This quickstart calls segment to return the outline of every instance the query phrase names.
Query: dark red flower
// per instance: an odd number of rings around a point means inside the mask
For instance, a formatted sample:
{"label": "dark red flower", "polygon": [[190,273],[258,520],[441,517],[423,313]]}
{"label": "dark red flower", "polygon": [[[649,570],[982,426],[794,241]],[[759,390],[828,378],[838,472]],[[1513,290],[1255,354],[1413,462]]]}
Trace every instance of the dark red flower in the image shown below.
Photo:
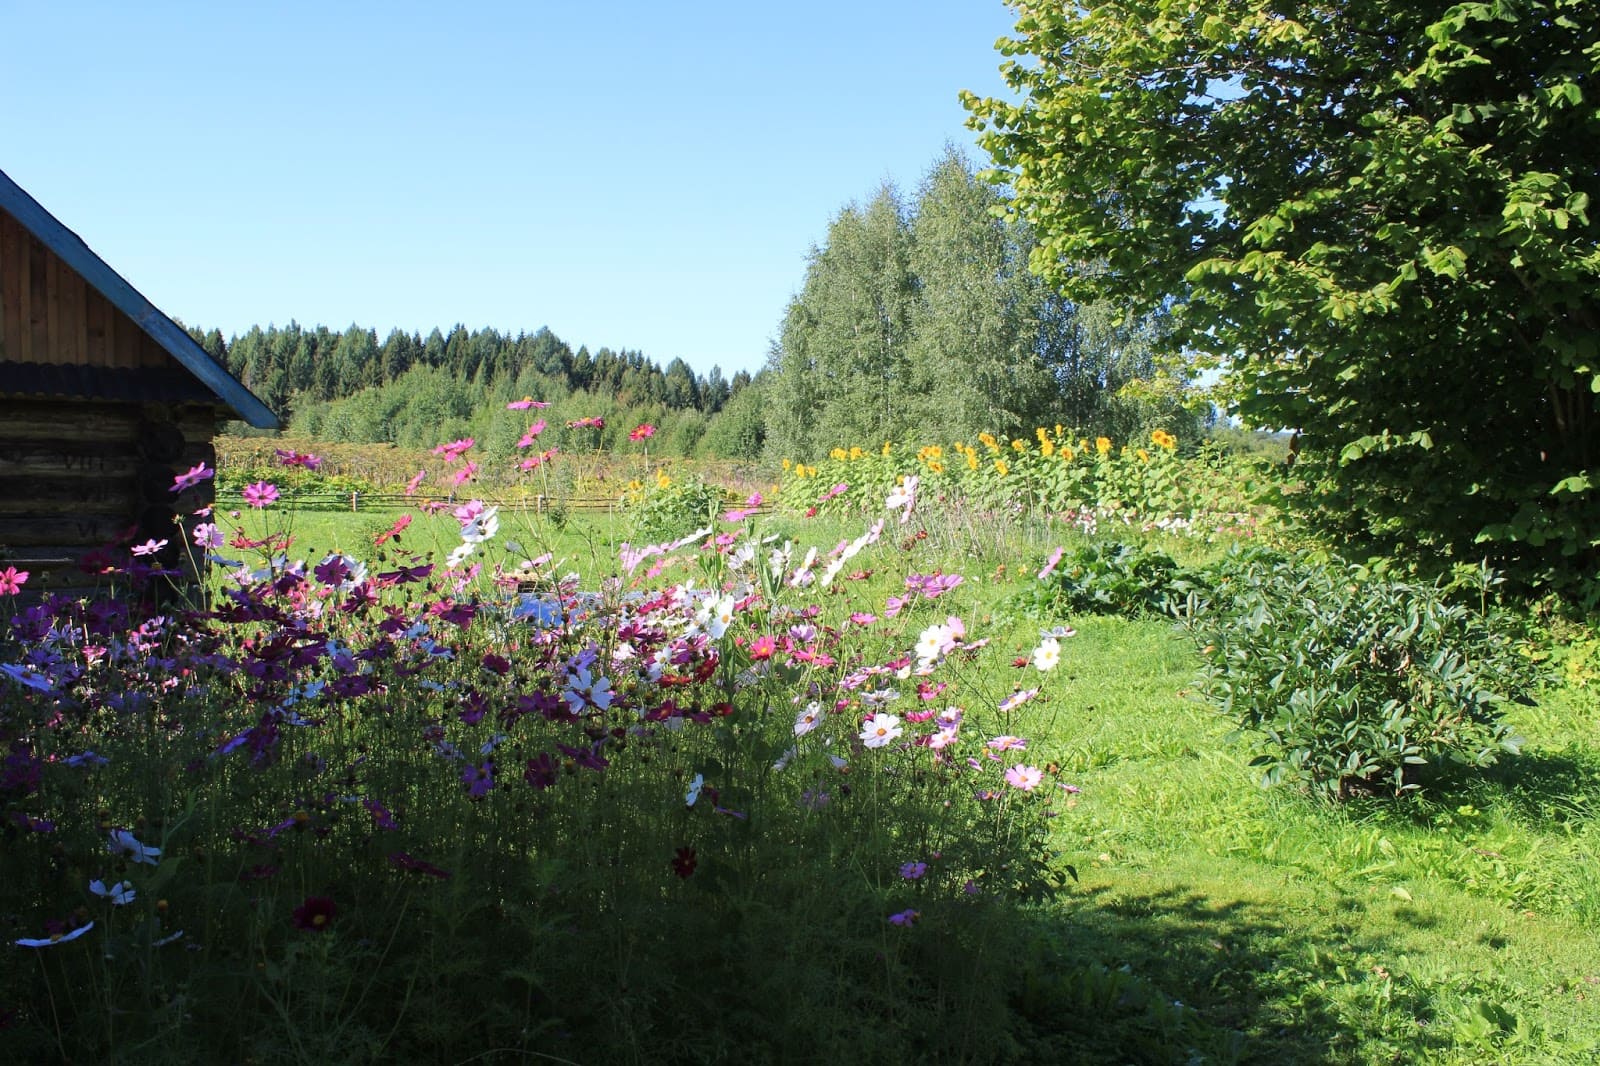
{"label": "dark red flower", "polygon": [[697,865],[696,851],[691,847],[686,846],[676,850],[675,856],[670,863],[673,872],[681,878],[686,879],[692,875]]}
{"label": "dark red flower", "polygon": [[307,931],[320,933],[326,930],[334,919],[336,912],[336,905],[330,897],[313,896],[308,898],[292,913],[292,922],[295,927]]}

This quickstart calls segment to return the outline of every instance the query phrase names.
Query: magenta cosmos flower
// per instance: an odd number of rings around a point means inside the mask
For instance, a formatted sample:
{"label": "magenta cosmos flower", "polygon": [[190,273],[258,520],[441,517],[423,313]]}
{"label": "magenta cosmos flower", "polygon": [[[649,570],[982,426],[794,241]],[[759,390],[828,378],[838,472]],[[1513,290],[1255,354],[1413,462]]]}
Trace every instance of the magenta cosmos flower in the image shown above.
{"label": "magenta cosmos flower", "polygon": [[30,575],[28,571],[20,571],[14,566],[9,566],[0,571],[0,595],[18,595],[21,591],[21,586],[26,583]]}
{"label": "magenta cosmos flower", "polygon": [[245,486],[242,495],[245,503],[254,508],[262,509],[279,499],[279,491],[274,484],[259,481]]}

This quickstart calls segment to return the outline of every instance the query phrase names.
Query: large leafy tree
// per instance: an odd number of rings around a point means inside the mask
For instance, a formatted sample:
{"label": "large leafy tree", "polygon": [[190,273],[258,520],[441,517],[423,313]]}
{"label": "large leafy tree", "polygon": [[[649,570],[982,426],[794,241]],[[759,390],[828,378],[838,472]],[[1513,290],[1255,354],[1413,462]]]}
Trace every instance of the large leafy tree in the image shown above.
{"label": "large leafy tree", "polygon": [[1011,434],[1032,429],[1026,424],[1049,405],[1052,382],[1038,339],[1041,290],[1026,271],[1027,244],[994,213],[1001,196],[990,186],[977,180],[965,158],[952,147],[931,169],[923,185],[911,227],[910,267],[917,280],[917,297],[912,312],[909,348],[914,387],[925,410],[917,422],[920,440],[964,439],[984,430]]}
{"label": "large leafy tree", "polygon": [[1013,210],[1035,228],[1034,269],[1075,299],[1108,298],[1150,310],[1176,298],[1182,341],[1229,364],[1237,409],[1257,425],[1300,429],[1303,456],[1330,522],[1385,547],[1421,557],[1493,555],[1531,582],[1576,580],[1600,558],[1600,410],[1600,255],[1590,202],[1600,181],[1600,22],[1591,0],[1517,0],[1449,5],[1425,0],[1117,0],[1077,3],[1008,0],[1018,13],[1015,36],[1000,43],[1013,100],[965,98],[998,174],[1014,191]]}
{"label": "large leafy tree", "polygon": [[829,227],[826,243],[812,252],[802,292],[790,303],[773,360],[776,371],[768,414],[768,440],[778,453],[811,457],[841,443],[869,443],[902,436],[915,422],[919,401],[914,389],[908,349],[916,280],[909,267],[910,237],[905,211],[895,190],[885,185],[868,204],[845,207]]}

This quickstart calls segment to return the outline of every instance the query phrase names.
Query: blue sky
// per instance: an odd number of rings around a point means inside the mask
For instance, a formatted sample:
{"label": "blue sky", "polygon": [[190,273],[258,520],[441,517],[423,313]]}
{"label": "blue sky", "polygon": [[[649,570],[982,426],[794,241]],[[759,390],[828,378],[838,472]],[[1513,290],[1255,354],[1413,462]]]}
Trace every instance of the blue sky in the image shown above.
{"label": "blue sky", "polygon": [[347,3],[0,3],[0,30],[10,46],[0,69],[0,166],[167,314],[229,334],[272,322],[421,330],[460,323],[515,332],[547,325],[571,344],[638,349],[662,364],[681,356],[699,371],[759,369],[790,298],[802,284],[807,254],[844,204],[868,198],[886,179],[912,193],[947,141],[974,149],[957,91],[1003,92],[994,41],[1011,30],[1011,11],[999,0],[812,0],[806,3]]}

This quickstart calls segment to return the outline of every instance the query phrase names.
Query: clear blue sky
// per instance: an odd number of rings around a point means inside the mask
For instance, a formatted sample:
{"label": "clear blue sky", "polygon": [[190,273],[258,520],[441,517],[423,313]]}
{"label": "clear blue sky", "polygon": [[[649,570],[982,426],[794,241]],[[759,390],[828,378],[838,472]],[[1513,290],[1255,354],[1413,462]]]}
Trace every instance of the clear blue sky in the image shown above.
{"label": "clear blue sky", "polygon": [[428,330],[457,323],[514,332],[547,325],[570,344],[638,349],[661,364],[680,356],[698,370],[757,370],[832,216],[888,179],[911,193],[948,140],[978,155],[956,93],[1002,93],[994,42],[1013,25],[1002,0],[812,0],[796,4],[693,2],[300,3],[0,2],[0,166],[168,315],[228,334],[268,323]]}

